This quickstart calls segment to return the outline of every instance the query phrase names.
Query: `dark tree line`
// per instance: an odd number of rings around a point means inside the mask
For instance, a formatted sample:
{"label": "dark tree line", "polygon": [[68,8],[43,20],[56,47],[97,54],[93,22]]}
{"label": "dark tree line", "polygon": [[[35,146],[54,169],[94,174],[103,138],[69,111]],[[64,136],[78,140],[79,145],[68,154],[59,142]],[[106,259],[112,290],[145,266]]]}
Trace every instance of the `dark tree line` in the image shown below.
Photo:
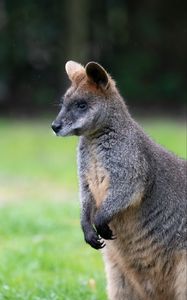
{"label": "dark tree line", "polygon": [[5,113],[9,111],[30,111],[35,112],[43,110],[49,111],[53,108],[53,104],[67,85],[67,81],[64,70],[64,63],[71,58],[84,64],[93,59],[103,64],[116,80],[122,93],[132,105],[139,107],[157,107],[170,109],[183,108],[187,100],[187,90],[186,86],[187,72],[187,20],[186,16],[187,1],[150,0],[140,1],[131,0],[127,1],[117,0],[56,0],[52,1],[46,0],[0,0],[0,111]]}

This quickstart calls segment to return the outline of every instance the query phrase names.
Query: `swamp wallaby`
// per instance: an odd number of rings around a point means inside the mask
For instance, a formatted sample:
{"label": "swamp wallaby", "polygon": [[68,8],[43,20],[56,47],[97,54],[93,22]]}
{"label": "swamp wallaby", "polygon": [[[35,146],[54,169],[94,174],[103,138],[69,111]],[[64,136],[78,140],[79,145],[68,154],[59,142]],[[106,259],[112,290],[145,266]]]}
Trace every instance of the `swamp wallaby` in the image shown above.
{"label": "swamp wallaby", "polygon": [[110,300],[187,300],[187,268],[186,264],[187,242],[187,215],[186,184],[187,166],[186,162],[158,145],[147,136],[142,129],[131,117],[123,99],[120,95],[113,80],[103,67],[94,62],[89,62],[85,67],[70,60],[66,65],[66,71],[72,84],[64,96],[60,112],[51,126],[58,136],[79,135],[78,165],[80,182],[81,206],[81,224],[86,242],[96,249],[101,249],[104,256],[108,286],[108,295]]}

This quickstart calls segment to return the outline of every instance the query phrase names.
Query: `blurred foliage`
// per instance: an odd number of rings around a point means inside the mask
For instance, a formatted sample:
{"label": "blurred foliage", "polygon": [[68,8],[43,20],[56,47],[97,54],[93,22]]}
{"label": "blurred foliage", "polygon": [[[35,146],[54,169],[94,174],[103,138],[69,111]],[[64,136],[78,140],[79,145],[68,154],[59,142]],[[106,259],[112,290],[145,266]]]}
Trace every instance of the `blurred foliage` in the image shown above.
{"label": "blurred foliage", "polygon": [[91,59],[102,63],[115,78],[122,93],[127,97],[128,101],[140,106],[144,104],[165,107],[169,109],[183,108],[187,98],[186,80],[187,74],[186,66],[187,40],[185,36],[187,31],[186,11],[187,5],[186,1],[152,0],[140,1],[130,0],[126,1],[118,0],[56,0],[52,1],[46,0],[13,0],[0,0],[0,110],[5,112],[9,110],[16,111],[35,112],[39,110],[45,111],[53,109],[54,99],[58,99],[61,93],[67,85],[67,80],[64,70],[64,62],[70,59],[76,60],[84,64]]}

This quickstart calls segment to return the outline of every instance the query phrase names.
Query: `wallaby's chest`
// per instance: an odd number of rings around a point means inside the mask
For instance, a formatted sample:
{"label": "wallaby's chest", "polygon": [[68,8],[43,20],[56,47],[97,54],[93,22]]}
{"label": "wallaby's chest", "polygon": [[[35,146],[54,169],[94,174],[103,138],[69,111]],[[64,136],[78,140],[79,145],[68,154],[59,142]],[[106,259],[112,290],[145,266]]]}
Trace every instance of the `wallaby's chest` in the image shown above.
{"label": "wallaby's chest", "polygon": [[108,194],[109,189],[110,179],[109,174],[105,167],[103,163],[102,158],[99,154],[95,146],[91,146],[87,149],[87,153],[88,161],[85,176],[90,191],[95,201],[96,207],[99,207],[101,204],[106,198]]}

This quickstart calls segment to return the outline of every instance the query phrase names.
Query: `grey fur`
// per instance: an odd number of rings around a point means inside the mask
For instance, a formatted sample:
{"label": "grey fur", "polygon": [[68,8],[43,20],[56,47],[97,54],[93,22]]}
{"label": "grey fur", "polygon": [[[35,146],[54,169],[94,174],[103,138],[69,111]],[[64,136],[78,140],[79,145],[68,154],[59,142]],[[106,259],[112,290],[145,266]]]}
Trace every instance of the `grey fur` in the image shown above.
{"label": "grey fur", "polygon": [[[136,250],[134,263],[142,248],[143,241],[151,241],[151,249],[158,246],[163,249],[163,257],[170,257],[172,253],[186,252],[187,246],[187,215],[186,184],[187,162],[177,157],[154,142],[131,117],[123,100],[109,75],[102,72],[104,87],[94,80],[95,75],[85,71],[85,75],[80,82],[72,85],[65,95],[61,111],[53,124],[60,124],[61,128],[56,134],[61,136],[75,134],[80,135],[78,154],[78,168],[80,183],[81,213],[81,224],[86,242],[96,249],[104,247],[113,247],[116,252],[123,253],[121,256],[125,263],[125,256],[129,248],[132,253]],[[96,170],[104,169],[109,176],[109,185],[106,198],[97,206],[86,176],[92,167]],[[108,296],[113,300],[130,299],[149,299],[149,295],[155,299],[179,299],[184,300],[182,292],[174,292],[168,296],[166,290],[163,298],[155,288],[154,292],[148,292],[145,287],[145,297],[140,294],[135,295],[133,290],[130,296],[124,296],[131,292],[121,290],[115,294],[123,296]],[[125,217],[131,207],[137,217],[140,234],[132,237],[130,232],[124,231],[121,239],[121,229],[125,223],[120,223],[121,213]],[[78,101],[85,101],[88,106],[86,110],[77,114],[72,111],[71,106]],[[92,84],[97,84],[96,88],[102,92],[96,93],[91,89],[86,89],[88,77]],[[95,174],[95,180],[100,181],[99,175]],[[157,262],[157,258],[153,258],[153,262]],[[99,72],[98,64],[95,71]],[[139,261],[135,267],[136,272]],[[133,289],[131,284],[129,291]],[[125,278],[123,274],[120,278]],[[183,285],[182,290],[186,289]]]}

